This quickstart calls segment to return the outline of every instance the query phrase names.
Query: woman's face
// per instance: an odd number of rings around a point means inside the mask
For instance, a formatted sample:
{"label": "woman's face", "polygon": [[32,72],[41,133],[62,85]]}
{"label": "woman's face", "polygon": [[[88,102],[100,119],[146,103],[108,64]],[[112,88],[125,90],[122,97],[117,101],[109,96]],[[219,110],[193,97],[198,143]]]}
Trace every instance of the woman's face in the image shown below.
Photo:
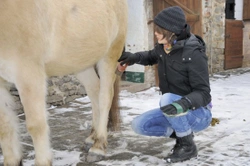
{"label": "woman's face", "polygon": [[163,45],[168,44],[169,44],[167,40],[165,39],[167,38],[163,38],[163,34],[161,34],[155,31],[155,33],[154,33],[157,39],[159,44],[165,44]]}

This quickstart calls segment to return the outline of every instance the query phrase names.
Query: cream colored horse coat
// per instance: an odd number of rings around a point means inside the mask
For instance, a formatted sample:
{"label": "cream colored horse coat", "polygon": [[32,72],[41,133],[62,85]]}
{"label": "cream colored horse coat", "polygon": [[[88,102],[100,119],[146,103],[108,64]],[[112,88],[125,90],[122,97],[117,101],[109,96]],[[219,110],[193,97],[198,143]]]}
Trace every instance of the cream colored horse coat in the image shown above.
{"label": "cream colored horse coat", "polygon": [[[6,88],[7,82],[14,83],[18,90],[24,109],[26,117],[26,126],[32,138],[35,150],[35,165],[44,166],[52,165],[52,155],[49,138],[49,127],[47,122],[46,109],[46,78],[50,76],[56,76],[74,73],[84,85],[88,95],[92,101],[93,119],[92,133],[85,141],[92,146],[89,151],[94,155],[105,155],[105,150],[107,142],[107,131],[108,115],[111,105],[114,92],[113,86],[116,79],[115,71],[118,59],[121,54],[125,41],[127,21],[127,11],[126,0],[0,0],[0,142],[4,157],[4,166],[8,165],[12,166],[20,164],[22,159],[21,147],[18,136],[18,127],[16,115],[11,110],[12,101],[11,96]],[[89,157],[89,160],[95,161],[95,158]]]}

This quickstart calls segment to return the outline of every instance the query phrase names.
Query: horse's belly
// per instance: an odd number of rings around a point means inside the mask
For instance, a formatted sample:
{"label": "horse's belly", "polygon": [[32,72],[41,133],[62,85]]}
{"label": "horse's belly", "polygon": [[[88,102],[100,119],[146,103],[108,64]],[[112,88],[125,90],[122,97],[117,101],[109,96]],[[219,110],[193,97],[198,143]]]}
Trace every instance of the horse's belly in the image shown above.
{"label": "horse's belly", "polygon": [[[82,34],[77,38],[73,36],[69,36],[70,40],[67,40],[63,38],[60,38],[60,35],[57,36],[57,40],[50,43],[50,44],[45,52],[47,52],[44,61],[46,72],[48,76],[53,76],[64,75],[78,72],[95,65],[106,55],[110,47],[111,39],[104,35],[102,35],[96,32],[98,34],[99,38],[103,43],[99,44],[94,40],[89,41],[84,39],[86,37],[90,38],[89,34]],[[62,44],[59,43],[64,43]]]}
{"label": "horse's belly", "polygon": [[69,56],[68,58],[58,58],[49,62],[45,63],[45,67],[46,73],[48,76],[59,76],[76,73],[84,70],[92,66],[96,65],[99,59],[99,57],[96,57],[96,58],[92,56],[86,57],[85,58],[83,53],[83,56],[76,56],[76,55],[72,57]]}

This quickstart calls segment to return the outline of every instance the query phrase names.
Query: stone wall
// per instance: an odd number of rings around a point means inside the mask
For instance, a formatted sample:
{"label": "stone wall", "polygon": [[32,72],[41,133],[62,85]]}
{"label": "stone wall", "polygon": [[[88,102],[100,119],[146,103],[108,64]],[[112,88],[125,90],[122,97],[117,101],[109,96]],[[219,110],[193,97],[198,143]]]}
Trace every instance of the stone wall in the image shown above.
{"label": "stone wall", "polygon": [[[86,95],[85,89],[73,75],[66,75],[68,76],[56,77],[52,77],[49,79],[48,80],[47,85],[48,83],[47,102],[47,107],[49,107],[53,105],[55,106],[59,106],[71,101],[73,101],[75,99]],[[16,105],[15,109],[18,113],[22,113],[23,112],[23,108],[21,103],[20,100],[18,92],[16,89],[14,85],[12,85],[10,89],[10,91],[13,96],[16,103]]]}
{"label": "stone wall", "polygon": [[[208,0],[203,0],[203,37],[207,45],[207,54],[209,58],[209,65],[210,73],[214,73],[222,71],[224,71],[224,60],[225,38],[225,5],[226,1],[224,0],[216,0],[212,1]],[[250,46],[249,48],[250,42],[250,21],[248,20],[249,21],[244,21],[243,38],[243,55],[244,57],[243,62],[243,66],[241,67],[250,67]]]}
{"label": "stone wall", "polygon": [[[146,83],[152,86],[155,86],[155,66],[145,66],[145,83]],[[154,19],[153,14],[153,0],[147,0],[145,1],[144,2],[145,11],[146,15],[146,19],[149,21]],[[149,23],[151,24],[148,24],[149,33],[148,34],[148,39],[149,39],[147,48],[149,49],[147,50],[153,49],[155,44],[154,41],[154,32],[153,23]]]}
{"label": "stone wall", "polygon": [[243,57],[244,55],[243,63],[243,67],[250,67],[250,20],[246,21],[244,21],[243,38]]}
{"label": "stone wall", "polygon": [[212,0],[214,1],[207,0],[203,0],[203,18],[202,16],[203,22],[203,37],[207,45],[207,53],[209,60],[209,67],[210,73],[214,73],[216,72],[223,71],[224,61],[225,38],[225,0]]}

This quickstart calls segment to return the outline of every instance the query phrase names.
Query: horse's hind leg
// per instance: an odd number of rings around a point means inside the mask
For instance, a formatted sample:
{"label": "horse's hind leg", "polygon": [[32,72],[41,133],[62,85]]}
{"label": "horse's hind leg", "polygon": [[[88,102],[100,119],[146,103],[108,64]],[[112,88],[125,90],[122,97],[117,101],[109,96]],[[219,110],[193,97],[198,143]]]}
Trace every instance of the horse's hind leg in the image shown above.
{"label": "horse's hind leg", "polygon": [[99,107],[98,102],[99,104],[99,92],[100,80],[97,75],[95,69],[92,67],[80,73],[76,74],[76,76],[78,79],[83,85],[84,86],[88,96],[90,98],[92,107],[92,128],[90,136],[85,140],[86,145],[87,151],[94,143],[94,138],[96,129],[98,125],[99,117],[99,110],[98,112]]}
{"label": "horse's hind leg", "polygon": [[90,148],[89,152],[90,152],[87,158],[87,162],[92,162],[97,161],[101,159],[101,156],[105,156],[106,152],[107,142],[107,128],[109,116],[109,113],[114,95],[114,84],[117,76],[115,74],[115,70],[117,66],[117,60],[119,56],[120,56],[123,49],[124,43],[120,41],[115,44],[110,49],[109,53],[104,58],[99,61],[97,66],[98,72],[100,79],[100,83],[99,104],[99,117],[98,125],[96,129],[95,141],[94,145]]}
{"label": "horse's hind leg", "polygon": [[18,124],[18,119],[16,115],[11,108],[13,105],[12,97],[9,92],[6,88],[5,86],[5,82],[0,78],[0,93],[1,97],[0,104],[0,144],[2,148],[4,159],[4,165],[7,166],[19,166],[20,163],[22,158],[21,145],[19,141]]}
{"label": "horse's hind leg", "polygon": [[26,118],[26,123],[27,129],[32,138],[35,151],[35,165],[44,166],[48,166],[52,165],[52,155],[50,147],[49,132],[49,127],[47,121],[46,103],[45,99],[46,95],[46,76],[43,67],[38,62],[28,61],[23,62],[20,59],[18,62],[19,71],[17,71],[16,80],[16,86],[18,90],[24,109]]}

